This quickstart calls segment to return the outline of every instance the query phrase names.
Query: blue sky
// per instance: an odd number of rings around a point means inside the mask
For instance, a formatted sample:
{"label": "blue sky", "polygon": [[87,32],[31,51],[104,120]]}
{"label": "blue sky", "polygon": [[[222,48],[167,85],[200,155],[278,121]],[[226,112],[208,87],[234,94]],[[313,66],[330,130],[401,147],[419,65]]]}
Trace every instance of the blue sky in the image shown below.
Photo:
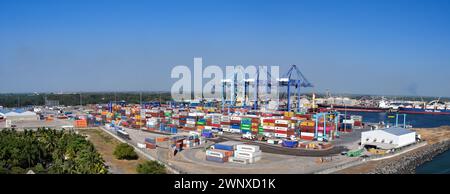
{"label": "blue sky", "polygon": [[194,56],[203,56],[204,65],[282,65],[282,72],[291,64],[297,64],[308,79],[316,85],[314,91],[324,91],[329,88],[331,92],[394,95],[450,96],[450,1],[442,0],[429,1],[403,0],[310,0],[300,1],[243,0],[239,1],[227,0],[154,1],[134,0],[69,0],[65,1],[49,0],[36,1],[0,0],[0,76],[3,82],[0,86],[0,92],[97,91],[168,90],[175,80],[170,79],[170,71],[174,65],[192,65]]}

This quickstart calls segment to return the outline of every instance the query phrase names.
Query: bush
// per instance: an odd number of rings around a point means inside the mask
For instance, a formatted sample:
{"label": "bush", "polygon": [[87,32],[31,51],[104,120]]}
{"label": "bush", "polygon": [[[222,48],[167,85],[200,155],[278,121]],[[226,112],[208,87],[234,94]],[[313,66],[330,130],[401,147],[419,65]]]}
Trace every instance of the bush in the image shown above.
{"label": "bush", "polygon": [[133,147],[125,143],[120,143],[122,144],[117,145],[113,154],[117,159],[121,160],[125,159],[126,160],[134,160],[138,159],[138,156],[136,152],[135,152]]}
{"label": "bush", "polygon": [[166,174],[166,170],[165,166],[155,161],[145,161],[147,162],[138,165],[136,171],[140,174]]}

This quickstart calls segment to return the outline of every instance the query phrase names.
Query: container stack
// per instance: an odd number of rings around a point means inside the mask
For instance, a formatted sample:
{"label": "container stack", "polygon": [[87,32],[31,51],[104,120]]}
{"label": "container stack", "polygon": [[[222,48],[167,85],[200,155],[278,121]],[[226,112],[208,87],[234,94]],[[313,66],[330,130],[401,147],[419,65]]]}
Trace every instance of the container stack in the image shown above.
{"label": "container stack", "polygon": [[307,140],[312,140],[314,139],[315,131],[315,122],[310,120],[305,120],[307,121],[302,121],[300,124],[300,139]]}
{"label": "container stack", "polygon": [[186,123],[184,129],[187,130],[191,130],[191,131],[196,129],[197,116],[196,118],[195,114],[193,114],[189,113],[189,116],[186,117]]}
{"label": "container stack", "polygon": [[233,133],[241,133],[241,117],[233,116],[230,119],[230,132]]}
{"label": "container stack", "polygon": [[259,117],[255,117],[251,118],[251,132],[254,134],[258,134],[260,131],[261,122]]}
{"label": "container stack", "polygon": [[262,151],[261,151],[259,146],[242,144],[238,144],[240,145],[236,145],[236,149],[234,152],[234,157],[230,158],[230,162],[247,164],[250,163],[254,163],[260,160],[262,155]]}
{"label": "container stack", "polygon": [[221,127],[224,132],[230,132],[230,124],[231,126],[230,120],[230,116],[225,115],[221,117],[221,122],[220,120]]}
{"label": "container stack", "polygon": [[196,123],[197,131],[201,132],[202,131],[204,130],[206,125],[207,119],[203,118],[198,118],[197,122]]}
{"label": "container stack", "polygon": [[213,130],[219,130],[221,127],[221,114],[212,114],[210,115],[211,121],[210,126],[211,126]]}
{"label": "container stack", "polygon": [[183,140],[183,149],[187,149],[198,146],[202,144],[202,140],[201,139],[197,134],[194,134],[187,137],[187,138]]}
{"label": "container stack", "polygon": [[229,156],[230,158],[233,154],[233,151],[229,150],[213,149],[211,150],[207,150],[206,153],[206,160],[209,161],[221,163],[228,162]]}
{"label": "container stack", "polygon": [[207,138],[213,138],[214,136],[212,131],[210,130],[206,130],[206,129],[202,131],[201,136]]}
{"label": "container stack", "polygon": [[156,139],[154,138],[145,138],[145,142],[144,142],[146,146],[146,148],[151,149],[155,149],[156,147]]}
{"label": "container stack", "polygon": [[241,119],[241,123],[240,127],[241,131],[242,134],[251,133],[252,119],[253,118],[244,117],[242,118]]}
{"label": "container stack", "polygon": [[275,122],[275,137],[283,138],[287,138],[293,135],[295,135],[295,127],[292,126],[291,120],[280,119],[276,119]]}
{"label": "container stack", "polygon": [[87,128],[88,124],[86,119],[81,119],[79,120],[75,120],[74,126],[77,128]]}
{"label": "container stack", "polygon": [[151,131],[155,131],[159,128],[158,123],[159,125],[159,122],[157,118],[149,118],[148,120],[147,118],[146,125],[147,129]]}
{"label": "container stack", "polygon": [[242,142],[232,141],[227,141],[225,142],[217,143],[214,145],[214,149],[207,150],[206,153],[206,160],[208,161],[217,162],[221,163],[228,162],[230,157],[232,157],[236,148],[236,146],[242,144]]}
{"label": "container stack", "polygon": [[170,144],[171,142],[172,147],[174,147],[176,151],[180,152],[183,148],[183,143],[185,139],[184,137],[176,136],[174,138],[173,136],[170,140]]}
{"label": "container stack", "polygon": [[362,116],[356,115],[352,115],[351,118],[352,121],[353,119],[354,123],[354,127],[361,128],[362,126],[362,118],[363,120]]}
{"label": "container stack", "polygon": [[178,123],[179,121],[178,125],[179,127],[183,127],[186,126],[186,120],[188,115],[187,112],[180,112],[179,115],[179,119]]}
{"label": "container stack", "polygon": [[268,137],[273,137],[275,132],[275,119],[271,118],[263,118],[263,125],[262,123],[263,134]]}

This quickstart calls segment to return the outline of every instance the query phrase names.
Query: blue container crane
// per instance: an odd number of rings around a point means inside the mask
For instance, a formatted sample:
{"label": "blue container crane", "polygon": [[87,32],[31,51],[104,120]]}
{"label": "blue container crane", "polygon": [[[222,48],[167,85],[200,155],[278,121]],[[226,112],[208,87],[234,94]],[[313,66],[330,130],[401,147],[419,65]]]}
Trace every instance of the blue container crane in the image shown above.
{"label": "blue container crane", "polygon": [[291,105],[290,101],[291,91],[291,87],[294,87],[298,90],[296,91],[297,97],[297,112],[300,112],[300,88],[303,87],[314,87],[312,83],[310,83],[297,67],[296,65],[292,65],[289,69],[287,73],[281,78],[278,79],[279,86],[283,86],[287,87],[287,93],[286,91],[287,97],[287,111],[291,112]]}

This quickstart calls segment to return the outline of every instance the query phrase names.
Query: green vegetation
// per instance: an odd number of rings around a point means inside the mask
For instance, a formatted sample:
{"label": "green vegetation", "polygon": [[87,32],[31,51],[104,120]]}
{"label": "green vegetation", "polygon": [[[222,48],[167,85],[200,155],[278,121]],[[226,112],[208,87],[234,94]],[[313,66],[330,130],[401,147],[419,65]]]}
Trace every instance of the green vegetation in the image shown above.
{"label": "green vegetation", "polygon": [[136,171],[140,174],[166,174],[166,170],[165,166],[155,161],[145,161],[147,162],[138,165],[136,169]]}
{"label": "green vegetation", "polygon": [[14,130],[7,130],[5,129],[0,131],[0,174],[20,174],[25,173],[29,170],[33,170],[36,173],[63,174],[107,174],[107,169],[101,156],[95,149],[92,143],[86,140],[84,136],[78,135],[71,131],[60,131],[42,128],[35,131],[31,131],[27,130],[23,132],[19,132]]}
{"label": "green vegetation", "polygon": [[[80,93],[64,94],[57,94],[51,93],[41,94],[30,93],[26,94],[0,94],[0,106],[9,107],[18,107],[36,105],[45,105],[45,97],[48,100],[58,100],[60,105],[73,106],[80,105]],[[127,93],[123,92],[119,93],[109,92],[101,93],[103,92],[91,92],[89,93],[82,93],[81,97],[83,105],[88,104],[105,104],[111,101],[121,101],[123,100],[129,103],[140,103],[140,93],[136,92],[129,92]],[[144,102],[149,101],[160,101],[163,103],[171,100],[171,94],[167,92],[160,93],[152,92],[142,92],[142,99]]]}
{"label": "green vegetation", "polygon": [[120,143],[122,144],[117,145],[115,149],[113,154],[117,159],[121,160],[125,159],[126,160],[134,160],[138,159],[138,156],[136,152],[135,152],[133,147],[125,143]]}

